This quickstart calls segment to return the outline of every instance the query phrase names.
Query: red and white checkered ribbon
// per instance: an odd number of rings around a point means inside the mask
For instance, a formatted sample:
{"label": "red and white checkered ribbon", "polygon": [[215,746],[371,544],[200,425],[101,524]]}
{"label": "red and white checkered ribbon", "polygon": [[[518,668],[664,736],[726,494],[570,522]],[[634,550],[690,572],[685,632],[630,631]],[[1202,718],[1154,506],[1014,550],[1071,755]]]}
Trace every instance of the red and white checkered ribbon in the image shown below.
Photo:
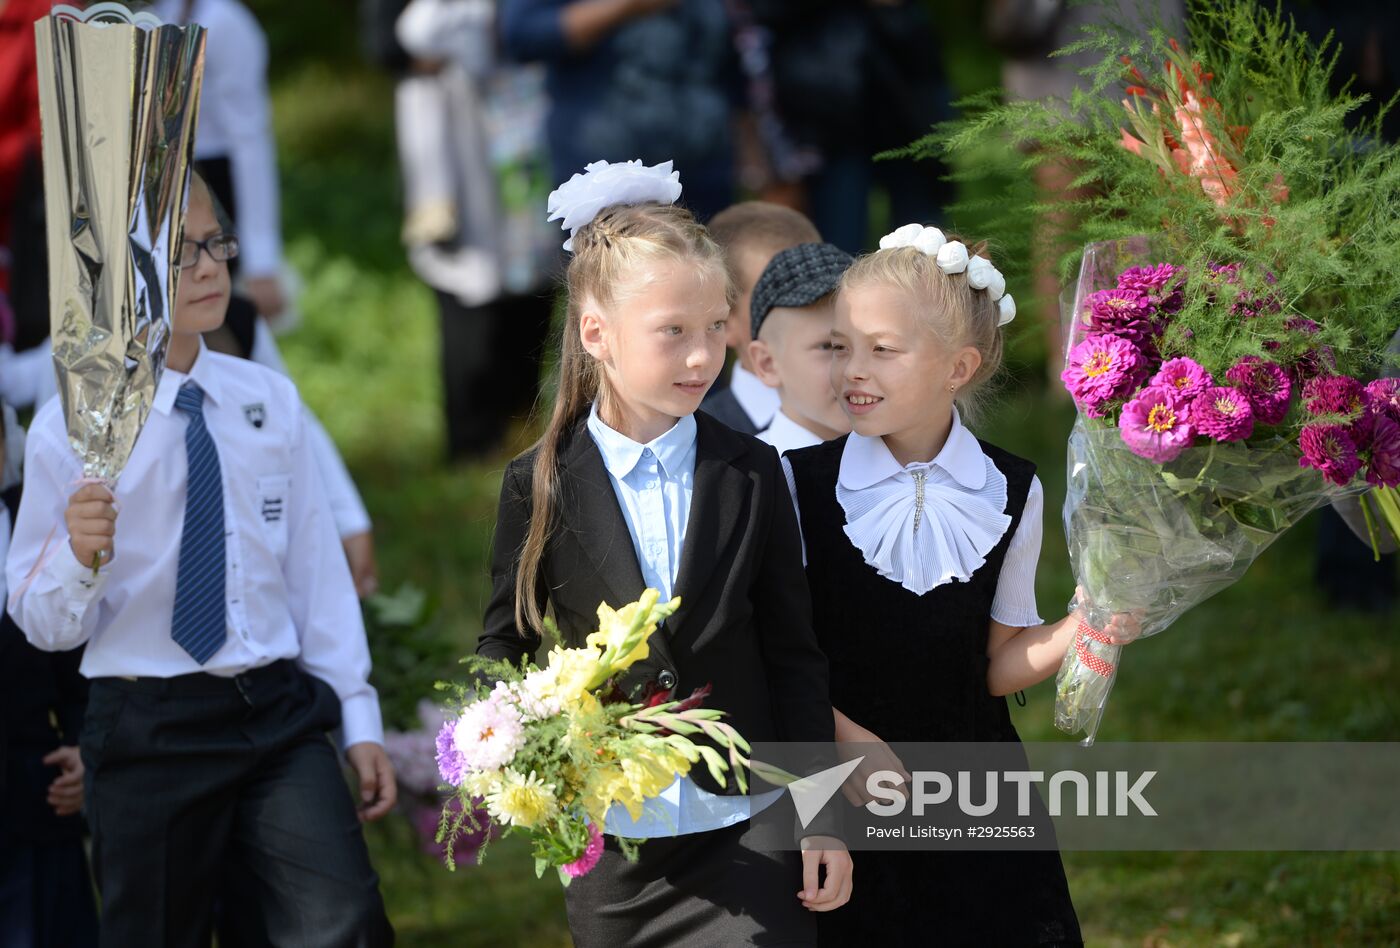
{"label": "red and white checkered ribbon", "polygon": [[1115,665],[1096,655],[1085,641],[1086,637],[1103,644],[1113,644],[1107,634],[1094,628],[1086,622],[1080,621],[1077,628],[1075,640],[1075,649],[1078,657],[1082,664],[1090,670],[1101,677],[1110,677],[1115,669]]}

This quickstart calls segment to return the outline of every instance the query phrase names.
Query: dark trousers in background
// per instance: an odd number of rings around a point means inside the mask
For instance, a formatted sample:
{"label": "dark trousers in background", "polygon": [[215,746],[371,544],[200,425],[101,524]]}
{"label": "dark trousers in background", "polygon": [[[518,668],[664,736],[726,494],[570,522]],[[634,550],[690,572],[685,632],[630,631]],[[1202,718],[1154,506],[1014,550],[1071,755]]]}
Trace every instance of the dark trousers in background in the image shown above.
{"label": "dark trousers in background", "polygon": [[1334,508],[1329,505],[1319,509],[1316,545],[1315,580],[1330,606],[1343,610],[1382,614],[1395,609],[1400,602],[1400,585],[1397,581],[1396,554],[1383,555],[1378,562],[1368,540],[1357,538]]}
{"label": "dark trousers in background", "polygon": [[552,301],[550,294],[506,296],[480,306],[467,307],[450,294],[435,289],[440,315],[442,373],[449,455],[453,460],[480,456],[494,450],[507,432],[511,418],[529,415],[537,393],[544,342],[549,329]]}
{"label": "dark trousers in background", "polygon": [[393,945],[393,937],[351,795],[326,732],[339,724],[339,701],[328,686],[284,661],[229,679],[199,674],[167,679],[94,679],[82,738],[87,812],[93,835],[93,865],[102,901],[101,944],[106,948],[207,946],[214,898],[223,899],[225,919],[239,944],[363,948]]}
{"label": "dark trousers in background", "polygon": [[98,944],[98,925],[88,868],[81,839],[41,842],[12,838],[0,841],[0,948],[91,948]]}

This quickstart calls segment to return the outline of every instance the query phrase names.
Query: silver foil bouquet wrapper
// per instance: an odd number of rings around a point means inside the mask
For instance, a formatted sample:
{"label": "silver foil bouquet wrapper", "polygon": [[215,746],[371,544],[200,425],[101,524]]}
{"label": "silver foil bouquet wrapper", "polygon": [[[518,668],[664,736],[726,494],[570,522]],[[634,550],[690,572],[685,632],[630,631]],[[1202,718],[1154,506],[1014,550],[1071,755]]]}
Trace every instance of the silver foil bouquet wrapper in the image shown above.
{"label": "silver foil bouquet wrapper", "polygon": [[174,27],[114,3],[99,3],[82,10],[61,5],[35,23],[43,146],[51,325],[55,368],[70,443],[83,465],[85,477],[115,483],[147,418],[163,366],[173,306],[204,60],[204,29],[198,26]]}
{"label": "silver foil bouquet wrapper", "polygon": [[[1092,745],[1120,665],[1123,646],[1110,644],[1100,631],[1115,613],[1137,613],[1143,637],[1162,632],[1191,608],[1239,580],[1257,557],[1278,537],[1314,509],[1346,493],[1326,484],[1315,470],[1300,467],[1296,442],[1280,437],[1192,445],[1168,462],[1158,463],[1133,453],[1112,421],[1087,417],[1080,411],[1067,446],[1068,479],[1063,515],[1072,569],[1081,595],[1070,605],[1086,615],[1056,677],[1055,726],[1064,733],[1085,735],[1083,744]],[[1063,297],[1067,352],[1086,336],[1080,319],[1088,294],[1113,287],[1118,274],[1129,267],[1170,261],[1144,238],[1093,244],[1086,248],[1077,286]]]}

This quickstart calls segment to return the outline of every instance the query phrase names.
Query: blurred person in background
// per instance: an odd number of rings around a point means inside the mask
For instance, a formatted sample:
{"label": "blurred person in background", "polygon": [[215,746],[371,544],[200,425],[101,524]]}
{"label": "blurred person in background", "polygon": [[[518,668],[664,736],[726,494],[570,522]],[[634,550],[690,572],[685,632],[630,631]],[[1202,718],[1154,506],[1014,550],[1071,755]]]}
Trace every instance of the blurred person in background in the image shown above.
{"label": "blurred person in background", "polygon": [[393,34],[406,56],[395,93],[396,131],[405,202],[403,237],[412,269],[434,291],[440,315],[441,357],[449,456],[457,460],[484,456],[499,446],[513,417],[528,415],[537,394],[540,357],[551,314],[551,277],[558,264],[556,231],[546,220],[545,201],[551,187],[542,137],[546,107],[543,68],[503,63],[496,50],[497,5],[491,0],[412,0],[397,15]]}
{"label": "blurred person in background", "polygon": [[546,133],[554,183],[561,183],[593,161],[641,160],[648,166],[671,159],[682,172],[686,204],[702,222],[732,202],[735,188],[732,106],[738,87],[738,73],[725,0],[500,0],[501,32],[506,52],[522,61],[547,64],[550,107]]}
{"label": "blurred person in background", "polygon": [[[239,238],[239,255],[229,263],[236,282],[225,325],[207,339],[212,348],[252,360],[289,375],[270,330],[291,328],[297,321],[288,290],[292,277],[282,257],[279,193],[271,104],[267,83],[267,39],[253,14],[237,0],[158,0],[150,8],[167,23],[198,23],[206,28],[205,65],[195,146],[196,164]],[[362,598],[378,591],[378,575],[371,520],[342,458],[325,429],[307,407],[308,437],[321,474],[357,589]]]}
{"label": "blurred person in background", "polygon": [[[1160,24],[1171,36],[1183,34],[1184,0],[1124,0],[1121,7],[1115,3],[1072,3],[1067,0],[990,0],[985,9],[985,29],[992,46],[1003,54],[1002,83],[1007,100],[1053,99],[1066,104],[1077,87],[1086,83],[1079,71],[1097,65],[1102,54],[1090,51],[1052,58],[1051,53],[1083,38],[1085,27],[1118,27],[1135,36],[1146,37],[1152,27]],[[1060,380],[1065,354],[1061,328],[1059,259],[1065,248],[1058,236],[1070,225],[1064,213],[1048,213],[1036,221],[1031,247],[1032,290],[1044,327],[1047,387],[1052,396],[1069,400]],[[1068,202],[1085,196],[1083,191],[1070,188],[1079,170],[1068,165],[1037,164],[1033,176],[1042,203]]]}
{"label": "blurred person in background", "polygon": [[951,117],[951,95],[928,5],[914,0],[731,0],[739,27],[737,38],[748,83],[748,98],[770,166],[773,189],[760,192],[806,210],[825,240],[852,254],[869,247],[871,194],[878,188],[887,196],[890,221],[940,222],[952,195],[942,164],[908,158],[874,161],[874,154],[911,145],[939,121]]}

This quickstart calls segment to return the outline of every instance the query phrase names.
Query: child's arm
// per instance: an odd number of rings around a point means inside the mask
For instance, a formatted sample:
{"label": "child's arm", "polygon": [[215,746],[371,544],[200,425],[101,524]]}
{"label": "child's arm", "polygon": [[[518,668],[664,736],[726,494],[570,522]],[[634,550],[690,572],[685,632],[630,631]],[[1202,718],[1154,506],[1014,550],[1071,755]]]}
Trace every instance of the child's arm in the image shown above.
{"label": "child's arm", "polygon": [[[485,611],[482,631],[477,644],[477,654],[487,658],[505,660],[516,666],[525,656],[533,656],[541,643],[541,635],[531,632],[523,634],[516,622],[516,578],[520,554],[529,528],[532,509],[528,468],[533,456],[513,460],[507,467],[502,485],[491,557],[491,595]],[[542,614],[546,605],[545,586],[541,570],[537,591],[537,603]]]}
{"label": "child's arm", "polygon": [[329,686],[341,701],[342,739],[347,759],[356,772],[360,791],[360,819],[374,821],[388,813],[397,800],[396,778],[383,746],[383,727],[377,692],[368,682],[371,662],[361,609],[305,431],[304,417],[293,389],[286,400],[296,409],[291,449],[292,473],[288,511],[288,548],[282,565],[288,608],[300,639],[301,653],[297,662],[306,672]]}
{"label": "child's arm", "polygon": [[[64,651],[78,647],[91,637],[97,624],[97,603],[107,582],[107,565],[113,557],[116,514],[108,488],[93,484],[73,489],[82,471],[60,433],[63,418],[54,404],[36,418],[26,445],[26,478],[24,499],[15,515],[14,534],[5,566],[11,616],[33,646],[46,651]],[[103,553],[102,570],[94,577],[92,560],[99,551]]]}
{"label": "child's arm", "polygon": [[[995,695],[1010,694],[1048,678],[1059,668],[1066,652],[1072,643],[1081,617],[1074,613],[1054,623],[1042,623],[1037,610],[1034,591],[1036,570],[1042,543],[1043,488],[1038,477],[1033,477],[1016,533],[1010,542],[998,579],[997,591],[992,606],[987,651],[989,662],[987,677],[989,690]],[[1106,631],[1118,645],[1132,640],[1137,635],[1137,620],[1130,616],[1114,616]]]}
{"label": "child's arm", "polygon": [[[1067,651],[1072,645],[1081,617],[1078,613],[1072,613],[1057,622],[1022,628],[1005,625],[994,620],[990,624],[988,644],[988,687],[993,696],[1010,694],[1045,680],[1058,670]],[[1113,615],[1105,631],[1113,644],[1125,644],[1137,637],[1139,626],[1136,618],[1126,614]]]}

